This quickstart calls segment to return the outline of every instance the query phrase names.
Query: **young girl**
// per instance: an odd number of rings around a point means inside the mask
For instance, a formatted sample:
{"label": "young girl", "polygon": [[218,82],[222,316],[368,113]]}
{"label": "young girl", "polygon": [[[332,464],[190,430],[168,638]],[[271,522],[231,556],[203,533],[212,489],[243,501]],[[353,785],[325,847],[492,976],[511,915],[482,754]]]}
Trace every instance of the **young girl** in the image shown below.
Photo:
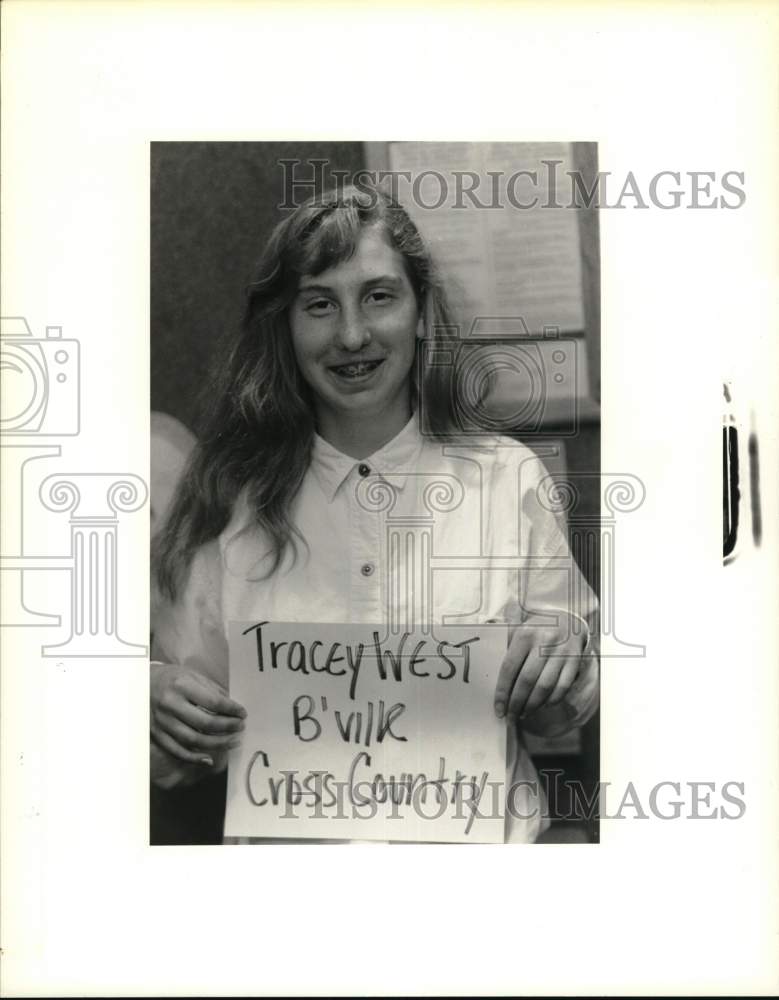
{"label": "young girl", "polygon": [[[507,779],[522,791],[513,797],[506,838],[531,842],[544,827],[542,796],[532,790],[536,774],[521,737],[522,729],[555,735],[584,722],[596,710],[599,671],[594,644],[595,599],[572,559],[563,532],[540,487],[547,471],[530,450],[509,437],[459,437],[451,365],[421,363],[438,343],[451,346],[453,324],[441,282],[421,236],[401,205],[377,189],[348,188],[308,201],[280,223],[269,240],[250,291],[242,332],[224,367],[207,428],[191,460],[157,547],[155,567],[160,599],[155,615],[151,688],[152,779],[160,789],[186,787],[223,770],[244,726],[245,710],[228,696],[227,621],[258,620],[379,623],[391,621],[508,622],[516,625],[497,680],[494,711],[509,725]],[[386,550],[382,518],[432,511],[435,554],[460,559],[453,571],[434,572],[429,596],[405,586],[414,552]],[[381,483],[392,495],[392,515],[365,501],[368,483]]]}

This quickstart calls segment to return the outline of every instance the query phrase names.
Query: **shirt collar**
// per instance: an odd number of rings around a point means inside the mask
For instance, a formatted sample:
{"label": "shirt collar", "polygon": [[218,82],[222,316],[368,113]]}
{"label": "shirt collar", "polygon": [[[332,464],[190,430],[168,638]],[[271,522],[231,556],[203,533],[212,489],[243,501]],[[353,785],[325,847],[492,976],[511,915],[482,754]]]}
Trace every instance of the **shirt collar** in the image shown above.
{"label": "shirt collar", "polygon": [[[310,467],[320,484],[329,502],[333,501],[338,490],[354,469],[364,464],[370,468],[370,474],[382,476],[402,472],[416,463],[421,453],[423,441],[415,413],[404,428],[391,440],[375,453],[361,460],[357,460],[341,452],[315,433],[312,450]],[[402,476],[392,484],[397,489],[402,489],[406,480]]]}

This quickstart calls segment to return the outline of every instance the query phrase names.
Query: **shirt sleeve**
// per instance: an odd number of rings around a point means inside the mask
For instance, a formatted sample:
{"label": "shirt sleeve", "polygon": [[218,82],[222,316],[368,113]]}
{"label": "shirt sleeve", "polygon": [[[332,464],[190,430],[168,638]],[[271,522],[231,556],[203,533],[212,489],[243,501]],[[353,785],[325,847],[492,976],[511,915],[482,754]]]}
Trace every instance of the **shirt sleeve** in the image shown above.
{"label": "shirt sleeve", "polygon": [[221,556],[218,541],[214,540],[199,549],[194,557],[186,583],[174,601],[159,599],[152,619],[152,659],[190,667],[203,673],[226,688],[228,680],[228,647],[221,614]]}
{"label": "shirt sleeve", "polygon": [[567,529],[563,515],[555,511],[555,505],[545,487],[549,482],[547,471],[540,459],[522,465],[525,481],[521,483],[520,512],[520,535],[524,555],[528,557],[520,575],[520,603],[515,620],[521,624],[531,613],[557,617],[562,627],[576,635],[584,635],[585,641],[579,672],[566,697],[561,704],[562,712],[540,710],[534,714],[533,730],[547,736],[556,736],[585,723],[596,711],[599,700],[599,603],[572,555],[567,540]]}
{"label": "shirt sleeve", "polygon": [[[152,617],[151,669],[159,662],[178,664],[200,672],[226,688],[228,683],[228,648],[221,615],[221,555],[217,539],[198,550],[193,559],[186,582],[174,601],[156,596]],[[173,757],[151,741],[151,774],[153,782],[164,789],[191,784],[213,770],[205,771],[202,765],[189,764]],[[214,770],[220,770],[226,763],[227,755],[216,755]]]}

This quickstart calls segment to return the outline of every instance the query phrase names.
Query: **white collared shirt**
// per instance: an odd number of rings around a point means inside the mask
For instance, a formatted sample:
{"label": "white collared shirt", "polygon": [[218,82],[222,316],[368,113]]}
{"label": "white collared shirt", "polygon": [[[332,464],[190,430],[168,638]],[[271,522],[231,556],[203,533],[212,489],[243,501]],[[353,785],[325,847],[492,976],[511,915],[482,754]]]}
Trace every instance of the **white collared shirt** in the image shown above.
{"label": "white collared shirt", "polygon": [[[175,602],[158,605],[153,622],[155,660],[192,666],[228,687],[227,622],[252,620],[367,623],[413,628],[414,622],[481,624],[488,622],[520,623],[530,611],[572,612],[574,628],[594,630],[597,602],[570,554],[563,525],[544,489],[552,483],[540,459],[523,444],[505,437],[464,438],[450,445],[422,435],[414,417],[391,442],[370,457],[358,462],[315,435],[310,465],[291,510],[292,520],[304,540],[287,551],[278,570],[268,576],[269,544],[241,499],[223,534],[197,551],[186,585]],[[510,726],[507,781],[528,783],[515,799],[516,812],[528,818],[508,817],[507,840],[530,843],[548,824],[542,816],[545,804],[541,790],[535,798],[536,771],[519,735]],[[592,634],[578,676],[566,699],[569,722],[552,733],[584,723],[595,711],[598,699],[598,663]],[[186,781],[193,769],[172,766],[166,782]]]}

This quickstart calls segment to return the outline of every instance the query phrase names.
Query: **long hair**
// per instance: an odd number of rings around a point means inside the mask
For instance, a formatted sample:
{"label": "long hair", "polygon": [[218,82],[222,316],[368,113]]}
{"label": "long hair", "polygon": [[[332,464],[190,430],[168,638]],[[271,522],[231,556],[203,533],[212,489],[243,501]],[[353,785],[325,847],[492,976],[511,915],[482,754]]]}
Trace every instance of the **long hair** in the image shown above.
{"label": "long hair", "polygon": [[[427,247],[406,210],[379,188],[347,186],[309,200],[278,224],[269,239],[247,292],[247,301],[241,329],[219,372],[201,437],[186,468],[165,525],[154,543],[153,564],[159,591],[173,600],[186,576],[196,549],[219,535],[227,525],[238,497],[243,493],[254,520],[269,540],[271,558],[268,576],[277,569],[295,533],[289,510],[308,468],[314,432],[314,410],[311,392],[299,373],[287,317],[301,276],[318,274],[352,257],[365,228],[379,225],[395,250],[402,255],[423,319],[426,341],[444,336],[453,327],[444,289]],[[445,435],[455,423],[449,382],[441,366],[415,366],[422,375],[412,379],[418,405],[424,405],[426,433]]]}

